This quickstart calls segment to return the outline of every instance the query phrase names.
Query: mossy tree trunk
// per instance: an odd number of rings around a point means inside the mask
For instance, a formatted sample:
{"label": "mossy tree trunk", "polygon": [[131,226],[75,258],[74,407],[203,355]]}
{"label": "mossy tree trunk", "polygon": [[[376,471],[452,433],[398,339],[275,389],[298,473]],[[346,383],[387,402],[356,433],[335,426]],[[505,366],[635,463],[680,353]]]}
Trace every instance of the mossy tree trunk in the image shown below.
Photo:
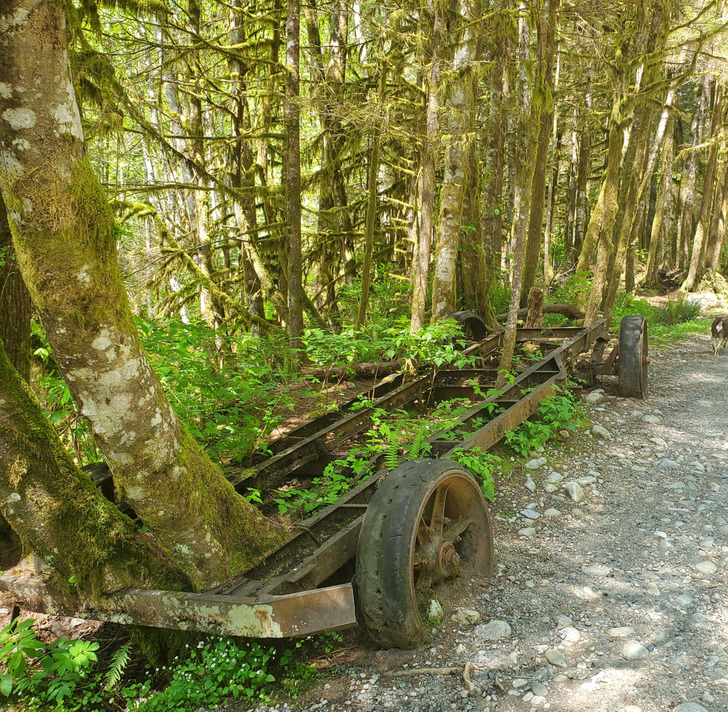
{"label": "mossy tree trunk", "polygon": [[[66,24],[62,4],[47,1],[17,0],[5,3],[6,16],[14,18],[0,46],[0,79],[7,88],[0,99],[0,114],[7,120],[0,136],[0,184],[23,277],[42,318],[55,358],[80,412],[89,421],[98,444],[114,476],[116,487],[187,575],[195,587],[210,586],[243,569],[280,539],[281,533],[241,497],[179,423],[143,351],[119,272],[113,215],[86,156],[80,117],[68,64]],[[35,91],[20,91],[31,84]]]}
{"label": "mossy tree trunk", "polygon": [[432,5],[431,10],[425,6],[422,10],[423,17],[431,29],[429,52],[429,67],[425,85],[426,107],[424,132],[420,154],[420,175],[417,210],[414,217],[413,231],[415,238],[412,262],[411,277],[413,288],[410,328],[410,333],[414,334],[422,329],[425,324],[426,301],[434,222],[436,186],[436,145],[439,128],[438,114],[440,109],[438,93],[441,80],[441,50],[446,29],[443,4],[436,0]]}
{"label": "mossy tree trunk", "polygon": [[681,287],[685,291],[693,291],[701,278],[705,248],[709,234],[715,187],[714,182],[718,158],[718,151],[720,146],[719,135],[725,119],[723,115],[724,109],[724,89],[719,84],[716,88],[710,136],[711,142],[704,174],[703,192],[699,217],[694,233],[690,262],[687,275]]}
{"label": "mossy tree trunk", "polygon": [[101,494],[88,476],[75,465],[45,418],[38,402],[11,362],[0,343],[0,498],[0,509],[27,549],[32,551],[51,567],[57,584],[64,587],[74,584],[81,596],[108,592],[131,586],[161,587],[177,590],[188,585],[186,577],[150,535],[139,531],[136,525]]}
{"label": "mossy tree trunk", "polygon": [[30,376],[30,337],[31,303],[30,296],[20,273],[15,254],[6,209],[0,194],[0,343],[3,343],[11,362],[27,382]]}
{"label": "mossy tree trunk", "polygon": [[445,153],[444,175],[440,195],[440,212],[437,225],[434,276],[432,296],[432,323],[441,320],[456,310],[456,272],[462,213],[467,179],[474,112],[476,106],[472,74],[477,56],[480,28],[477,21],[481,11],[478,3],[471,0],[459,0],[457,19],[460,31],[452,65],[452,76],[446,91],[444,128],[450,138]]}

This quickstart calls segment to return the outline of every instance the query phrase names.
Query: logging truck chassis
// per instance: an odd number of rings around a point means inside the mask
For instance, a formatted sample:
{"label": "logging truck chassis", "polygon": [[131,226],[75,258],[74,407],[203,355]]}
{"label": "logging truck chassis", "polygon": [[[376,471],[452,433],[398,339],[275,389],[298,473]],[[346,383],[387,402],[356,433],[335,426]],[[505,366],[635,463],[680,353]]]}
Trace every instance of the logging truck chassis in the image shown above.
{"label": "logging truck chassis", "polygon": [[[646,395],[647,357],[646,323],[640,316],[624,318],[618,346],[604,359],[608,331],[604,319],[583,327],[518,329],[517,342],[537,345],[543,357],[518,373],[513,382],[489,398],[478,397],[495,382],[503,332],[486,335],[472,319],[469,334],[479,337],[465,349],[480,367],[456,370],[445,368],[407,382],[403,373],[385,379],[370,390],[367,408],[352,400],[337,411],[307,422],[273,443],[269,453],[232,481],[241,494],[251,486],[265,492],[293,478],[304,481],[318,476],[346,445],[369,428],[373,410],[402,408],[459,397],[474,403],[458,420],[468,434],[455,441],[447,428],[427,439],[429,459],[404,462],[391,473],[380,466],[375,474],[357,483],[338,500],[299,524],[285,544],[243,575],[212,590],[197,593],[130,589],[91,602],[48,588],[39,578],[0,576],[0,589],[10,594],[22,609],[136,625],[259,638],[297,637],[351,627],[363,622],[376,641],[383,646],[415,647],[426,635],[418,609],[419,587],[437,585],[459,573],[488,574],[492,565],[492,535],[488,510],[477,483],[452,458],[456,451],[487,450],[535,412],[541,400],[566,384],[570,370],[588,371],[587,380],[603,374],[619,374],[621,394],[638,398]],[[102,491],[113,492],[109,476],[101,479]],[[390,522],[402,517],[395,536]]]}

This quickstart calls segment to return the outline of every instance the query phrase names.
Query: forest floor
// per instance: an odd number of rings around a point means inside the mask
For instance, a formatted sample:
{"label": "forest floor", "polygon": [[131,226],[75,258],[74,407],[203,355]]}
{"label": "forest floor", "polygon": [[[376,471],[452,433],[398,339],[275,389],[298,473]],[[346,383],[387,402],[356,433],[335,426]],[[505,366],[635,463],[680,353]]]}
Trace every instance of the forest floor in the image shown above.
{"label": "forest floor", "polygon": [[[649,396],[645,402],[615,397],[613,384],[604,384],[605,394],[589,396],[589,417],[608,431],[609,440],[582,431],[543,453],[546,463],[498,484],[494,503],[496,566],[491,580],[458,580],[459,609],[446,611],[428,646],[414,651],[377,651],[360,630],[346,634],[342,648],[331,656],[326,676],[304,698],[264,710],[339,711],[406,710],[416,712],[549,709],[555,712],[692,712],[728,710],[728,410],[728,352],[713,358],[708,334],[670,345],[651,354]],[[566,492],[563,483],[579,480],[585,499],[576,503]],[[418,668],[436,668],[432,674],[417,673]]]}

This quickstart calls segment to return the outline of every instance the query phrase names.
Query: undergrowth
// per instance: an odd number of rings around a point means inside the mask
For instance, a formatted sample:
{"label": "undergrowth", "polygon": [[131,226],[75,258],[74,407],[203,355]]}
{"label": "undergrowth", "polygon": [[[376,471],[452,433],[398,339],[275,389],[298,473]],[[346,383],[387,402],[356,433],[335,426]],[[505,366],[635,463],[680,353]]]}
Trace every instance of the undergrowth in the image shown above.
{"label": "undergrowth", "polygon": [[[126,678],[127,669],[132,658],[131,643],[124,644],[105,662],[97,660],[98,643],[60,638],[50,644],[40,641],[34,628],[35,620],[28,619],[6,626],[0,633],[0,700],[4,699],[18,711],[37,712],[106,712],[110,710],[137,710],[141,712],[191,712],[198,709],[215,709],[228,700],[269,701],[273,695],[282,694],[295,698],[317,679],[318,673],[314,665],[301,663],[299,649],[304,643],[298,642],[281,651],[252,642],[238,642],[231,638],[215,637],[186,648],[186,652],[167,668],[146,668],[144,681],[133,681]],[[338,634],[327,634],[313,642],[325,652],[331,650],[330,641]]]}
{"label": "undergrowth", "polygon": [[[223,464],[232,460],[243,461],[255,450],[264,447],[273,430],[291,414],[297,401],[304,397],[320,400],[322,409],[330,406],[318,379],[302,374],[295,364],[287,339],[282,336],[257,337],[247,333],[227,333],[222,329],[215,332],[203,323],[183,323],[179,320],[137,321],[143,345],[175,411],[212,458]],[[346,329],[339,333],[317,329],[306,329],[304,340],[308,361],[314,366],[353,368],[356,363],[368,361],[384,362],[393,359],[410,362],[414,367],[426,364],[466,366],[471,363],[461,352],[464,341],[460,328],[451,320],[441,321],[412,336],[403,320],[384,326],[373,324],[358,331]],[[79,416],[65,382],[59,376],[41,326],[35,323],[36,357],[46,364],[46,373],[36,380],[46,414],[81,465],[101,458],[85,420]]]}

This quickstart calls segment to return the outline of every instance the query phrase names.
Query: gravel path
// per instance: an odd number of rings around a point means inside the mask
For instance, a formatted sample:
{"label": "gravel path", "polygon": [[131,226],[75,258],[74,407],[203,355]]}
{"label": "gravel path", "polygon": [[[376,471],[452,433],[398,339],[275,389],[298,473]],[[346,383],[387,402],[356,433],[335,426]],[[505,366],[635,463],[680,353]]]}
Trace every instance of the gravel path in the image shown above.
{"label": "gravel path", "polygon": [[[491,581],[460,582],[460,609],[447,611],[429,646],[416,651],[378,651],[357,639],[357,646],[310,695],[291,706],[298,710],[409,710],[416,712],[549,709],[555,712],[692,712],[728,710],[728,509],[728,352],[714,359],[707,334],[664,349],[651,355],[649,399],[642,402],[596,393],[588,396],[591,420],[607,430],[602,435],[585,433],[570,437],[561,448],[544,451],[545,461],[499,485],[495,514],[496,574]],[[412,673],[413,668],[439,668],[433,675]]]}

